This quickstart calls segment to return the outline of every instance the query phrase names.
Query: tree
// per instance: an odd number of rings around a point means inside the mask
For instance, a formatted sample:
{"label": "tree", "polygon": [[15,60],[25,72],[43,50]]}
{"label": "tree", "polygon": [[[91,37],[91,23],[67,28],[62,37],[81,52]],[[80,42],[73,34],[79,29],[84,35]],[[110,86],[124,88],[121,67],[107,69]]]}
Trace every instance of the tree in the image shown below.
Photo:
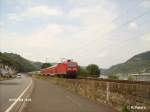
{"label": "tree", "polygon": [[100,69],[99,69],[98,65],[94,64],[91,64],[87,66],[86,69],[88,73],[89,76],[94,77],[99,77],[100,73]]}
{"label": "tree", "polygon": [[45,68],[52,66],[52,64],[48,63],[44,63],[41,67],[42,69]]}
{"label": "tree", "polygon": [[79,66],[78,71],[78,76],[81,77],[87,77],[88,74],[86,69],[82,67]]}

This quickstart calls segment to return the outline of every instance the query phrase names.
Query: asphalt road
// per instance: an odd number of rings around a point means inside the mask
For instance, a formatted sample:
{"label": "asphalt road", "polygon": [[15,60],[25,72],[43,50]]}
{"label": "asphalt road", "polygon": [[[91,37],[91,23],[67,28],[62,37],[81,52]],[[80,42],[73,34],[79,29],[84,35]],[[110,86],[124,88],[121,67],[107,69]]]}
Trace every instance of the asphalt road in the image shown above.
{"label": "asphalt road", "polygon": [[46,81],[38,79],[34,79],[34,88],[31,97],[32,101],[28,103],[24,109],[24,112],[116,112],[113,108],[106,105],[97,103],[90,100],[73,92],[71,92],[63,88],[52,84]]}
{"label": "asphalt road", "polygon": [[18,97],[28,85],[31,79],[30,78],[25,76],[26,75],[22,75],[21,79],[17,78],[9,80],[0,81],[0,112],[4,112],[6,109],[10,107],[10,105],[14,102],[9,100],[13,99],[17,99]]}

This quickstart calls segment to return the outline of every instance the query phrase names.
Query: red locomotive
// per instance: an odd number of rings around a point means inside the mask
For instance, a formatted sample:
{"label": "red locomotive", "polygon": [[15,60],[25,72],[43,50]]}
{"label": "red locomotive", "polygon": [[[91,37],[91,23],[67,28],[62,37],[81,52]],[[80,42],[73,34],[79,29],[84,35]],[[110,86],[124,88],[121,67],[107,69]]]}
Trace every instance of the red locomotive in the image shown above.
{"label": "red locomotive", "polygon": [[67,78],[76,78],[77,76],[78,69],[78,65],[77,62],[73,62],[72,60],[68,60],[62,63],[59,63],[53,66],[43,69],[41,69],[41,74],[47,76],[55,76]]}

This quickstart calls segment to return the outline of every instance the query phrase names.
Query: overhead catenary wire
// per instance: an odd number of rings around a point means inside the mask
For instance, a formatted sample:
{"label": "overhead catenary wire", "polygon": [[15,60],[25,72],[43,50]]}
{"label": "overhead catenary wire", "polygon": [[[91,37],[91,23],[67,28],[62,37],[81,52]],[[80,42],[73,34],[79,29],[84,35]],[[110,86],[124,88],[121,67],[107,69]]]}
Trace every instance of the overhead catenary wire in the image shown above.
{"label": "overhead catenary wire", "polygon": [[[108,32],[107,32],[104,34],[99,37],[104,37],[103,38],[105,37],[106,39],[104,40],[107,40],[107,37],[108,35],[112,34],[112,33],[117,31],[121,29],[123,27],[131,23],[132,22],[136,21],[148,14],[150,13],[150,10],[148,10],[142,13],[143,14],[137,15],[137,16],[132,18],[125,22],[121,24],[117,27],[113,29]],[[100,38],[98,37],[95,38],[88,42],[84,44],[83,42],[82,45],[83,46],[78,47],[77,46],[74,50],[78,52],[80,51],[78,50],[84,50],[84,49],[88,47],[85,47],[90,44],[92,42],[97,41],[97,38]],[[133,39],[135,38],[131,38],[131,39],[123,41],[125,42]],[[103,49],[107,48],[105,47],[107,46],[103,47],[101,48]],[[81,48],[85,48],[83,49]]]}
{"label": "overhead catenary wire", "polygon": [[[136,39],[138,38],[136,37],[142,37],[150,34],[150,30],[149,32],[143,33],[143,34],[139,36],[140,35],[136,36],[138,35],[134,36],[130,37],[130,38],[120,42],[113,44],[111,44],[107,46],[100,48],[104,50],[105,49],[109,46],[114,45],[120,48],[121,46],[125,46],[123,45],[127,43],[126,42]],[[91,57],[86,58],[89,59]],[[100,53],[96,54],[99,55],[99,54]],[[92,58],[93,58],[93,57],[92,56]]]}
{"label": "overhead catenary wire", "polygon": [[[110,34],[111,34],[121,28],[127,25],[132,22],[133,22],[146,15],[150,13],[150,10],[148,10],[143,13],[133,18],[122,24],[108,32],[102,35],[101,37],[105,37]],[[78,49],[82,49],[81,48],[86,46],[87,45],[92,42],[97,41],[97,38],[99,37],[94,38],[94,39],[90,41],[85,44],[84,44]]]}

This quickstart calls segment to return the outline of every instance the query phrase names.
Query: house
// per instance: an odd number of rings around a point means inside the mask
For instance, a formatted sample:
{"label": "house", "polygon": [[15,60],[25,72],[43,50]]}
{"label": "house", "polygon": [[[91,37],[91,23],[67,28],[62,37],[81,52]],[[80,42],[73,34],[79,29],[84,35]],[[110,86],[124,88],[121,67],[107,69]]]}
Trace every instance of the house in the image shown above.
{"label": "house", "polygon": [[7,65],[5,65],[1,63],[0,64],[0,76],[4,77],[2,76],[6,77],[4,76],[11,76],[16,74],[16,70],[12,67]]}

